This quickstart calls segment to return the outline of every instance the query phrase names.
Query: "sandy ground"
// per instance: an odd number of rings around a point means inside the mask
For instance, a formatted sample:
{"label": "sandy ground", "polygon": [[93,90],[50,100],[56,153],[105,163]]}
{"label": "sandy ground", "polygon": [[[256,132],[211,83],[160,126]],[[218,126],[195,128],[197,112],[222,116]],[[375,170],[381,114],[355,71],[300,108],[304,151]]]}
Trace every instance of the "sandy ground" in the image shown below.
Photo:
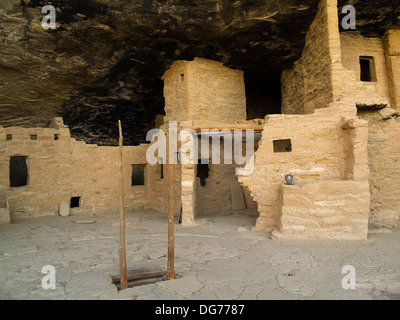
{"label": "sandy ground", "polygon": [[[176,279],[118,291],[110,277],[119,273],[119,228],[117,212],[109,212],[93,215],[71,215],[67,217],[53,216],[19,221],[15,223],[0,226],[0,299],[124,299],[167,300],[182,299],[229,300],[238,299],[243,300],[346,299],[397,299],[400,292],[400,230],[372,229],[368,240],[347,242],[314,240],[310,241],[281,241],[271,240],[268,233],[252,232],[256,217],[251,212],[243,211],[199,217],[199,225],[192,227],[175,226],[175,259]],[[128,270],[142,271],[166,270],[167,260],[167,216],[152,211],[126,212],[126,235]],[[41,268],[49,264],[55,268],[56,289],[46,289],[41,286],[44,275]],[[357,284],[356,289],[343,290],[342,281],[347,274],[342,273],[343,266],[354,266]]]}

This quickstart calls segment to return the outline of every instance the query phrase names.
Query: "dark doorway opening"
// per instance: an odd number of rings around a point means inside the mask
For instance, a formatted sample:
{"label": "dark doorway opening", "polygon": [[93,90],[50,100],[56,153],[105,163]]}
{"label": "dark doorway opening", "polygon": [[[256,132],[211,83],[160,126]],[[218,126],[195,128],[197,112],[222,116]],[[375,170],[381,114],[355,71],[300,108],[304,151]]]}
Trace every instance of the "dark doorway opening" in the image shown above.
{"label": "dark doorway opening", "polygon": [[28,182],[28,175],[27,156],[14,156],[10,158],[10,187],[19,187],[26,186]]}
{"label": "dark doorway opening", "polygon": [[131,186],[144,186],[145,184],[145,180],[144,173],[145,165],[138,165],[134,164],[133,166],[132,164],[132,173]]}
{"label": "dark doorway opening", "polygon": [[199,160],[197,167],[197,172],[196,176],[201,179],[200,180],[201,186],[205,186],[206,184],[206,180],[209,176],[209,165],[205,163],[200,163],[203,161]]}
{"label": "dark doorway opening", "polygon": [[264,119],[266,115],[273,114],[281,114],[282,95],[281,92],[281,74],[279,73],[274,74],[256,73],[245,73],[246,103],[247,120],[258,119]]}

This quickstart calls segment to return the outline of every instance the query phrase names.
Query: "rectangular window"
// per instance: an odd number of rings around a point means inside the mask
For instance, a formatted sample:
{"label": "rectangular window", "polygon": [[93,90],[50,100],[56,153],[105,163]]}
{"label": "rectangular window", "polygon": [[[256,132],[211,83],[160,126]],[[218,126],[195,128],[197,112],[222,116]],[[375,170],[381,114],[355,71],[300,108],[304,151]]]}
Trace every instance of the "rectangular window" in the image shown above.
{"label": "rectangular window", "polygon": [[138,164],[140,165],[135,164],[133,165],[132,166],[132,173],[131,186],[141,186],[145,185],[144,173],[145,169],[144,171],[146,165]]}
{"label": "rectangular window", "polygon": [[7,133],[6,138],[7,141],[11,141],[13,137],[13,135],[12,134],[8,134]]}
{"label": "rectangular window", "polygon": [[292,152],[292,144],[290,139],[286,139],[284,140],[275,140],[273,141],[274,153],[281,153],[288,152]]}
{"label": "rectangular window", "polygon": [[30,135],[30,140],[37,140],[37,135],[33,134]]}
{"label": "rectangular window", "polygon": [[25,156],[14,156],[10,158],[10,187],[19,187],[26,186],[28,181],[28,174],[27,157]]}
{"label": "rectangular window", "polygon": [[360,57],[360,80],[364,82],[370,82],[377,81],[376,77],[375,66],[374,58],[372,57]]}
{"label": "rectangular window", "polygon": [[56,141],[60,139],[60,135],[58,134],[54,134],[54,140]]}
{"label": "rectangular window", "polygon": [[81,197],[72,197],[70,200],[70,208],[77,208],[81,207]]}

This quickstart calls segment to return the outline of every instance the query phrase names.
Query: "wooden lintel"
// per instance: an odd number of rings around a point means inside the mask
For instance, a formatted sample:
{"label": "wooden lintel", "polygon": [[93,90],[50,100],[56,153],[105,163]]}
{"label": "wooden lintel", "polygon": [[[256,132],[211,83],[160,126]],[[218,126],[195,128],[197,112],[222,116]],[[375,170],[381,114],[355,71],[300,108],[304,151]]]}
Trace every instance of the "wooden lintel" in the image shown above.
{"label": "wooden lintel", "polygon": [[209,130],[207,131],[216,130],[220,131],[225,130],[231,130],[229,131],[238,130],[246,130],[263,131],[264,127],[263,125],[228,125],[226,126],[205,126],[199,127],[195,126],[191,127],[183,127],[182,130],[192,130],[196,132],[200,132],[203,130]]}

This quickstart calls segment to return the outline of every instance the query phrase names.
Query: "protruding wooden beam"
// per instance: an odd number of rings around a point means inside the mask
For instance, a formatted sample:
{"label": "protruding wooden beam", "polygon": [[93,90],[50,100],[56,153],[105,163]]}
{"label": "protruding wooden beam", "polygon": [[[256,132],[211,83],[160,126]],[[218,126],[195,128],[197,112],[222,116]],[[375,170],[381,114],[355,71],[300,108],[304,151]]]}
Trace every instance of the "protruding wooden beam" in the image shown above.
{"label": "protruding wooden beam", "polygon": [[216,130],[220,131],[227,130],[233,131],[234,130],[246,130],[263,131],[264,129],[264,125],[251,125],[247,124],[239,125],[241,124],[235,125],[230,124],[232,125],[222,126],[203,126],[199,127],[195,126],[186,126],[181,129],[183,129],[192,130],[196,132],[200,132],[203,130],[207,131]]}

